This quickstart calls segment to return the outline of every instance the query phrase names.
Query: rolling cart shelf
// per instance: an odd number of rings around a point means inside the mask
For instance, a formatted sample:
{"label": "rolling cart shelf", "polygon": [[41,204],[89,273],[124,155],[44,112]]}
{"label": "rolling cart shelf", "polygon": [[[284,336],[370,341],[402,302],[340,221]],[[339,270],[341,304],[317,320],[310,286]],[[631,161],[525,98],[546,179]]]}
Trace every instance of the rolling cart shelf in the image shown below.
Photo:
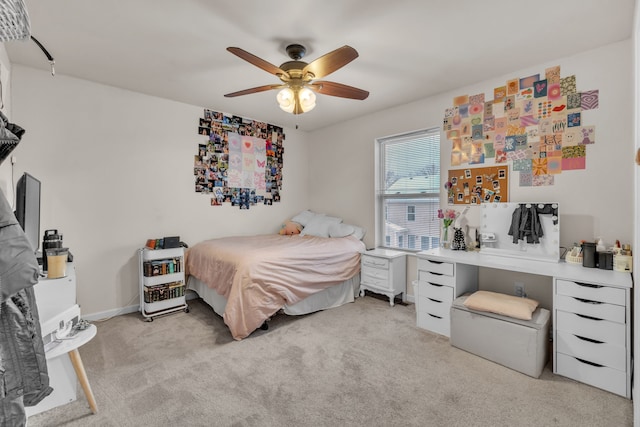
{"label": "rolling cart shelf", "polygon": [[184,263],[184,248],[180,248],[162,249],[153,250],[145,248],[139,250],[139,275],[140,297],[140,311],[146,321],[152,321],[156,317],[182,310],[186,313],[190,312],[186,302],[185,295],[186,283],[183,269]]}

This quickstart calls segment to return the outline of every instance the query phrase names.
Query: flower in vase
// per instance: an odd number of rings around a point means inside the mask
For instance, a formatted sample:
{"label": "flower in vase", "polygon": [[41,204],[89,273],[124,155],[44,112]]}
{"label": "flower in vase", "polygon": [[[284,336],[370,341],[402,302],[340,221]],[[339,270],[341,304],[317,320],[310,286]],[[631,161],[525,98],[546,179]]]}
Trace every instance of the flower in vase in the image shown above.
{"label": "flower in vase", "polygon": [[454,222],[458,215],[458,212],[453,209],[448,209],[444,212],[441,208],[438,211],[438,218],[443,220],[443,225],[446,230],[449,226]]}

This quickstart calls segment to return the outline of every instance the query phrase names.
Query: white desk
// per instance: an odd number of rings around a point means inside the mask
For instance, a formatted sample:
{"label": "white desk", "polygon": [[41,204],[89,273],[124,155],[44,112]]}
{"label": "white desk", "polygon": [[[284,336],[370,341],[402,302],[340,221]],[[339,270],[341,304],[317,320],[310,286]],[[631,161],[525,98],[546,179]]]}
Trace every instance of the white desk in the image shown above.
{"label": "white desk", "polygon": [[545,276],[553,278],[553,372],[615,393],[630,398],[632,369],[631,358],[631,289],[633,285],[632,274],[584,267],[564,262],[552,262],[472,252],[434,249],[417,253],[418,275],[416,305],[418,326],[449,336],[449,312],[452,300],[466,292],[478,290],[478,268],[482,267]]}
{"label": "white desk", "polygon": [[587,268],[577,264],[571,264],[564,262],[553,262],[495,255],[478,252],[457,251],[442,249],[433,249],[428,251],[422,251],[417,254],[418,258],[427,258],[456,263],[519,272],[590,283],[597,282],[628,289],[632,288],[632,281],[631,274],[609,270],[604,270],[596,268]]}

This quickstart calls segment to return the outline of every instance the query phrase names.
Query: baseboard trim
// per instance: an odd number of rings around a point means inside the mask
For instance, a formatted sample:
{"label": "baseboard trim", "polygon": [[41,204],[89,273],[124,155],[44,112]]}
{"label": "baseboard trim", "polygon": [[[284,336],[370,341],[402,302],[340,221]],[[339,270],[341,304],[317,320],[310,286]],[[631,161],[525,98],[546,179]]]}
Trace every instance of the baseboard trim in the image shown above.
{"label": "baseboard trim", "polygon": [[83,314],[82,318],[88,321],[97,321],[104,320],[121,315],[127,314],[139,311],[139,305],[133,305],[131,306],[94,313],[88,314]]}
{"label": "baseboard trim", "polygon": [[[94,313],[88,314],[84,314],[80,317],[88,321],[101,321],[109,319],[118,316],[122,315],[136,312],[140,312],[140,304],[120,308]],[[198,295],[194,292],[186,292],[185,298],[187,301],[197,299]]]}

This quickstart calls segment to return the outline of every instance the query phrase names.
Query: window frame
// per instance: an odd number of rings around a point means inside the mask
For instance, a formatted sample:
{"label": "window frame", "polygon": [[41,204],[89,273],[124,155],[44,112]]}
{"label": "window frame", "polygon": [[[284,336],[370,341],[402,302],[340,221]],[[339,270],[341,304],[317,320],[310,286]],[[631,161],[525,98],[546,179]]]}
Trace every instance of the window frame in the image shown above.
{"label": "window frame", "polygon": [[416,212],[416,206],[414,205],[407,205],[407,221],[410,222],[415,222]]}
{"label": "window frame", "polygon": [[[427,236],[411,231],[406,233],[415,235],[415,248],[408,248],[408,237],[402,241],[405,247],[399,247],[392,237],[386,235],[385,221],[389,219],[387,200],[405,201],[414,205],[414,201],[432,200],[437,205],[432,209],[435,214],[442,204],[442,194],[441,157],[442,153],[440,149],[441,135],[440,128],[432,127],[376,139],[375,162],[376,188],[375,205],[375,240],[376,246],[385,248],[410,252],[418,252],[426,249],[422,247],[423,238],[427,237],[429,242],[436,245],[439,240],[439,235]],[[429,192],[406,192],[402,194],[390,194],[385,191],[386,162],[385,155],[386,144],[406,142],[418,138],[432,139],[435,144],[434,153],[435,161],[429,166],[434,169],[433,176],[437,177],[438,184],[436,189]],[[434,213],[432,221],[436,223],[436,227],[439,231],[439,220]],[[414,222],[418,221],[417,214],[415,218]],[[407,210],[404,216],[408,216]]]}

